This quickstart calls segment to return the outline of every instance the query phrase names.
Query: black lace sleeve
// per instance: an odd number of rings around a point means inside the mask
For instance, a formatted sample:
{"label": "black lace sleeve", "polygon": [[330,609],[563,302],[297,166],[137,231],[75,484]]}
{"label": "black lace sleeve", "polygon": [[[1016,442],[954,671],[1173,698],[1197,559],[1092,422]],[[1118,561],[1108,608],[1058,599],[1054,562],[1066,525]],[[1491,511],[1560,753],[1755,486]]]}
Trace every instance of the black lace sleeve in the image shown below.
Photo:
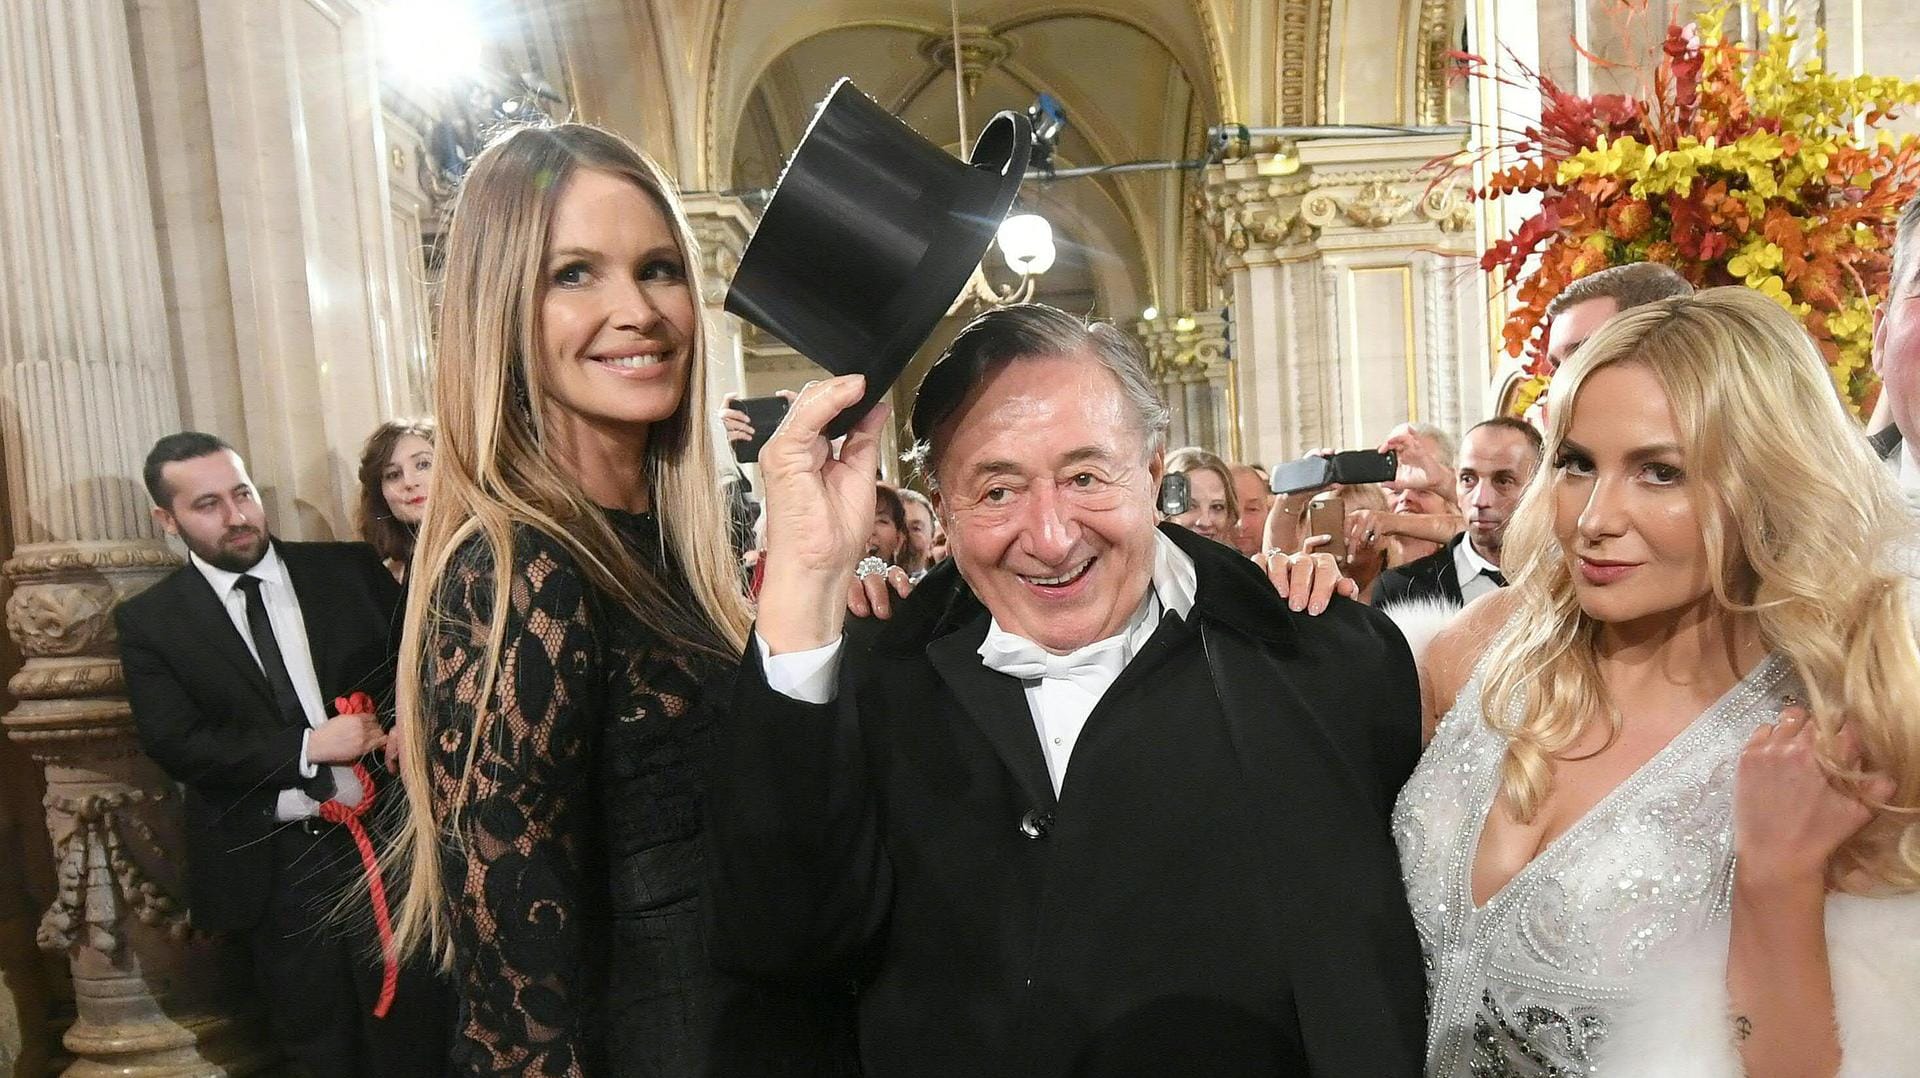
{"label": "black lace sleeve", "polygon": [[457,839],[452,843],[447,881],[452,910],[460,1022],[452,1059],[461,1074],[581,1075],[592,1069],[587,1017],[592,1007],[584,917],[595,893],[584,885],[591,857],[591,764],[599,739],[603,671],[590,622],[587,586],[559,546],[533,532],[517,536],[503,645],[484,714],[479,711],[493,589],[491,562],[477,540],[455,558],[438,592],[444,618],[426,688],[431,736],[429,756],[437,810],[443,821],[452,805],[464,806]]}

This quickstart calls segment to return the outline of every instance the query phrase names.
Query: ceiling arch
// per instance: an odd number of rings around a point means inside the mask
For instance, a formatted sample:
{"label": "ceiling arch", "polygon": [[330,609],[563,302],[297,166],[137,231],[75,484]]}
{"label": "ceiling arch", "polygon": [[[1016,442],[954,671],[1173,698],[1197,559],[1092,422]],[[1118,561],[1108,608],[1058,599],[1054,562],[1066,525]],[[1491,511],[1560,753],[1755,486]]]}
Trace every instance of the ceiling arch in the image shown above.
{"label": "ceiling arch", "polygon": [[[707,175],[722,185],[728,180],[739,119],[752,92],[768,66],[799,44],[822,33],[864,25],[901,27],[943,36],[951,22],[947,5],[936,0],[836,0],[832,3],[793,4],[785,0],[744,0],[723,5],[712,42],[703,120]],[[962,5],[963,22],[993,32],[1015,31],[1049,19],[1084,18],[1114,23],[1132,29],[1174,58],[1202,103],[1202,115],[1216,121],[1222,117],[1223,84],[1228,77],[1208,0],[1195,0],[1183,5],[1156,4],[1139,0],[1095,0],[1037,7],[1027,0],[994,0],[990,3]]]}

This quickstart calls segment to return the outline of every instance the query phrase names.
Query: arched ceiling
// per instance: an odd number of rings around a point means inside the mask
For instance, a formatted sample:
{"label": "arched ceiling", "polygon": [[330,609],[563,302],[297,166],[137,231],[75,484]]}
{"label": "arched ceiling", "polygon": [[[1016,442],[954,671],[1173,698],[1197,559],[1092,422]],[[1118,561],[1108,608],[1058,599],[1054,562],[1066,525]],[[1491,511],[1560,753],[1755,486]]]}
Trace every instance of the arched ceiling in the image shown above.
{"label": "arched ceiling", "polygon": [[[825,32],[863,26],[900,27],[944,36],[952,21],[948,4],[942,0],[832,0],[796,4],[788,0],[729,0],[721,6],[707,78],[707,98],[703,126],[711,175],[723,179],[734,158],[732,142],[747,101],[770,65],[797,45]],[[1073,31],[1097,21],[1132,29],[1152,50],[1170,56],[1198,92],[1202,113],[1213,123],[1220,119],[1222,93],[1217,84],[1227,76],[1214,37],[1204,24],[1211,6],[1202,0],[1069,0],[1056,4],[1037,4],[1030,0],[962,0],[957,9],[962,25],[1010,35],[1032,24],[1055,24],[1040,36],[1061,38],[1058,49],[1029,37],[1031,47],[1071,59],[1076,68],[1104,69],[1105,82],[1127,82],[1126,62],[1136,50],[1113,55],[1073,46]]]}
{"label": "arched ceiling", "polygon": [[[1209,118],[1185,68],[1171,51],[1129,22],[1073,9],[1052,12],[1030,8],[999,26],[962,27],[963,44],[983,41],[994,57],[979,70],[967,103],[969,140],[996,110],[1022,110],[1045,91],[1061,101],[1070,122],[1056,149],[1055,167],[1183,158],[1193,153]],[[829,28],[805,38],[765,64],[744,102],[731,140],[732,156],[720,171],[735,189],[771,187],[821,97],[843,75],[924,135],[957,151],[960,135],[947,28],[895,18]],[[1181,216],[1184,176],[1177,172],[1030,182],[1022,192],[1022,207],[1040,211],[1054,224],[1061,258],[1042,279],[1040,297],[1068,309],[1127,319],[1162,295],[1177,295],[1178,231],[1164,224]]]}

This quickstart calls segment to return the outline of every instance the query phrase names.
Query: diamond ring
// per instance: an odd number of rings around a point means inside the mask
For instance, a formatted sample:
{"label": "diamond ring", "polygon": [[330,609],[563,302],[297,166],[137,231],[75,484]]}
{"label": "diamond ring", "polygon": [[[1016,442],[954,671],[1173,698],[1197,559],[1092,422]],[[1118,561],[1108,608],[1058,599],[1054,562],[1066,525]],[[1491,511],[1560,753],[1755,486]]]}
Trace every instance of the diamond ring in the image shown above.
{"label": "diamond ring", "polygon": [[869,555],[857,563],[854,570],[856,577],[863,579],[873,575],[886,573],[892,566],[884,560],[876,556]]}

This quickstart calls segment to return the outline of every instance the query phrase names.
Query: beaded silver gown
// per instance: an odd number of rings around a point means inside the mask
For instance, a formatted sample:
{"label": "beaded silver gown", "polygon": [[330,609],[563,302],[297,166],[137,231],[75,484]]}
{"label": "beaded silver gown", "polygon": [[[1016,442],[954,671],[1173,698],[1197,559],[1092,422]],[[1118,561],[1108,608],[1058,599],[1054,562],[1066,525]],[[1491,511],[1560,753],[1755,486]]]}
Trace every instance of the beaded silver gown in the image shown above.
{"label": "beaded silver gown", "polygon": [[1482,720],[1480,698],[1484,659],[1441,724],[1395,806],[1393,828],[1429,977],[1430,1025],[1426,1074],[1434,1078],[1490,1078],[1595,1075],[1589,1061],[1629,990],[1630,977],[1672,937],[1728,914],[1733,862],[1733,780],[1738,759],[1757,724],[1775,720],[1787,697],[1800,692],[1788,662],[1776,654],[1767,658],[1478,908],[1472,903],[1471,874],[1478,839],[1495,795],[1505,741]]}

